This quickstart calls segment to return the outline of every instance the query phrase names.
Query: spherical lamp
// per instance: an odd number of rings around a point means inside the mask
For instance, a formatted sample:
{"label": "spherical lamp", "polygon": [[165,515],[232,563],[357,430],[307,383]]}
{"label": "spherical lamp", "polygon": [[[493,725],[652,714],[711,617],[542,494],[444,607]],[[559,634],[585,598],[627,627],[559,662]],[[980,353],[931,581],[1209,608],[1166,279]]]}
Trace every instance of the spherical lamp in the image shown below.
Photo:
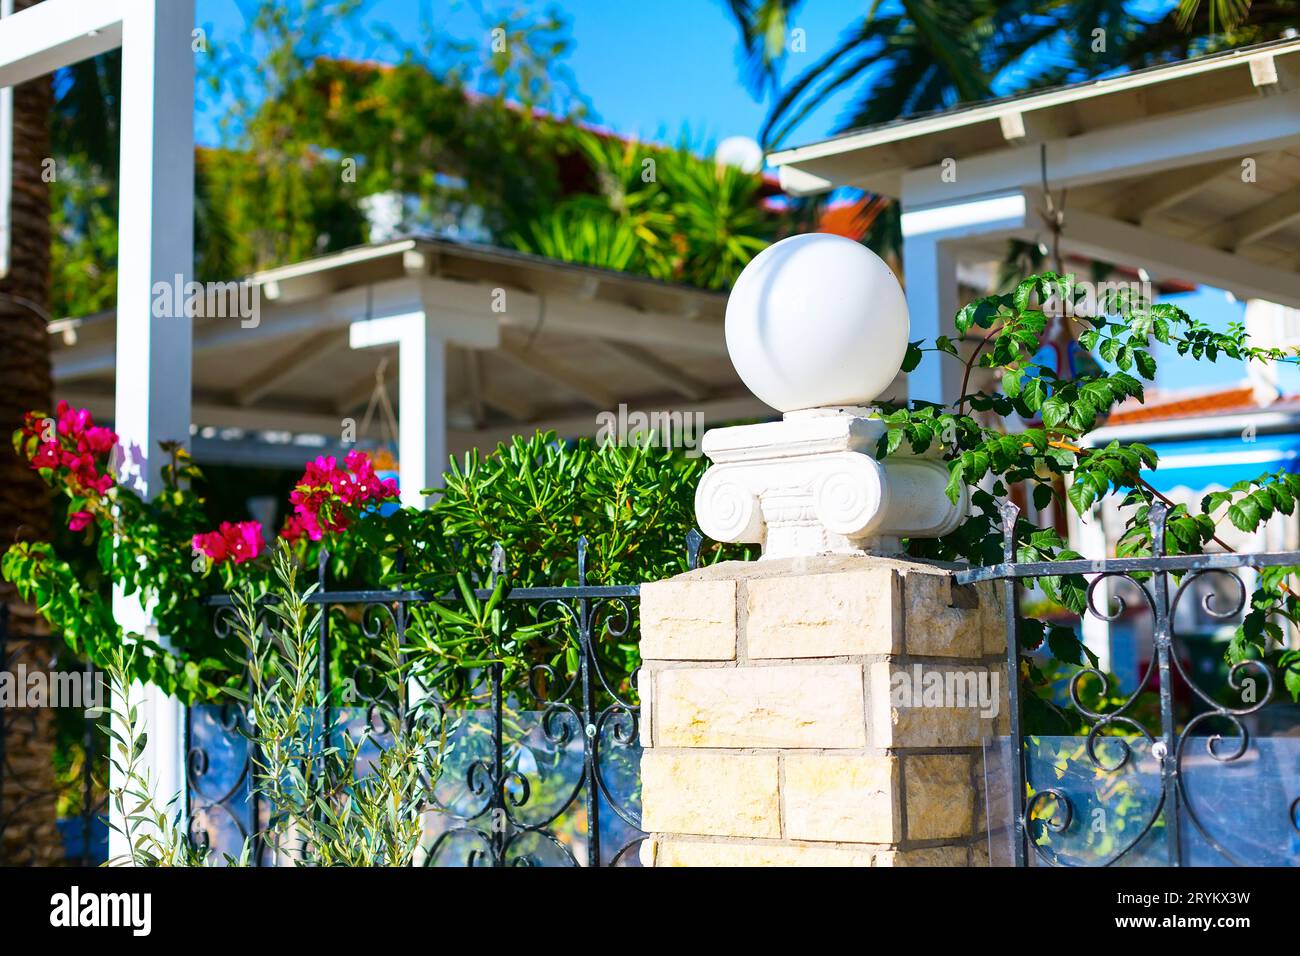
{"label": "spherical lamp", "polygon": [[725,332],[729,354],[742,381],[760,400],[783,412],[814,408],[867,405],[886,390],[899,371],[908,345],[909,323],[905,297],[896,277],[879,257],[858,242],[828,233],[791,236],[763,250],[744,268],[731,293],[726,311]]}

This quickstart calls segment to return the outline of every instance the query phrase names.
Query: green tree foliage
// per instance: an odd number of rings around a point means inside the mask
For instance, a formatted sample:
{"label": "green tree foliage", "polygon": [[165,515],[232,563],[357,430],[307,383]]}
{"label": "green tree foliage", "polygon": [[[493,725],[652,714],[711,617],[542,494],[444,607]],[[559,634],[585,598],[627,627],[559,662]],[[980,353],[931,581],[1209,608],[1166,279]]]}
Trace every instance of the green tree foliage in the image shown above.
{"label": "green tree foliage", "polygon": [[1184,0],[1168,8],[1142,12],[1125,0],[907,0],[887,5],[876,0],[848,24],[835,45],[783,85],[783,69],[802,60],[791,56],[792,31],[804,0],[729,0],[727,5],[739,29],[746,80],[755,92],[773,92],[774,102],[761,134],[766,145],[780,145],[804,118],[845,88],[858,91],[841,121],[841,129],[866,126],[1008,93],[1084,80],[1113,70],[1139,67],[1280,37],[1285,28],[1295,26],[1300,9],[1297,0],[1252,3],[1248,0]]}
{"label": "green tree foliage", "polygon": [[[953,338],[912,343],[903,369],[913,370],[928,351],[938,360],[963,362],[968,377],[973,366],[997,371],[1001,378],[1001,390],[964,393],[950,407],[923,403],[887,409],[879,453],[940,451],[950,467],[949,496],[956,500],[964,488],[970,495],[973,513],[959,529],[944,538],[912,542],[918,555],[985,565],[1002,561],[1001,505],[1013,484],[1026,483],[1040,508],[1053,499],[1057,483],[1064,479],[1069,507],[1084,515],[1105,498],[1117,498],[1126,524],[1117,548],[1120,557],[1151,555],[1150,506],[1160,497],[1141,473],[1159,466],[1157,453],[1143,444],[1114,441],[1099,447],[1086,447],[1081,440],[1118,401],[1143,398],[1144,384],[1156,377],[1155,342],[1197,361],[1275,362],[1295,359],[1293,351],[1252,346],[1240,322],[1219,333],[1172,304],[1142,302],[1122,290],[1109,292],[1096,315],[1088,315],[1074,277],[1045,273],[1022,280],[1011,293],[980,298],[961,309],[955,321],[957,335],[978,337],[978,347],[963,361]],[[1167,554],[1199,554],[1215,539],[1217,525],[1224,520],[1250,533],[1276,513],[1292,514],[1300,488],[1300,479],[1291,474],[1265,474],[1204,498],[1199,514],[1180,504],[1169,509],[1164,546]],[[1300,625],[1300,605],[1286,581],[1297,568],[1262,572],[1246,618],[1226,652],[1231,663],[1255,656],[1278,668],[1290,693],[1300,701],[1300,666],[1297,653],[1285,649],[1280,621]],[[1086,327],[1078,337],[1083,347],[1096,351],[1115,368],[1066,378],[1033,361],[1052,306]],[[1022,622],[1021,649],[1029,653],[1046,642],[1055,659],[1077,665],[1088,653],[1071,631],[1033,620]],[[1038,562],[1079,558],[1054,529],[1041,529],[1019,519],[1017,561]],[[1082,615],[1086,610],[1086,582],[1080,575],[1047,575],[1033,581],[1057,607]],[[979,421],[978,411],[1043,422],[1014,433]],[[1044,677],[1027,664],[1031,679]]]}
{"label": "green tree foliage", "polygon": [[779,219],[761,207],[761,177],[730,166],[699,159],[685,141],[674,149],[623,141],[577,129],[572,138],[597,174],[597,193],[573,197],[544,212],[506,239],[514,247],[561,260],[640,273],[657,279],[716,289],[728,288],[749,260],[774,238]]}
{"label": "green tree foliage", "polygon": [[[475,699],[485,691],[485,663],[501,663],[505,687],[521,687],[531,667],[544,664],[569,675],[578,664],[570,619],[554,608],[521,602],[499,605],[495,629],[466,610],[466,587],[494,582],[509,587],[587,584],[627,585],[656,580],[687,569],[686,537],[694,525],[694,490],[704,470],[704,460],[648,445],[596,445],[590,441],[558,442],[553,432],[516,437],[486,457],[472,451],[448,470],[442,495],[426,510],[403,509],[382,520],[363,520],[336,543],[333,571],[340,578],[428,590],[448,595],[441,614],[416,612],[410,638],[412,654],[423,679],[449,699]],[[595,630],[597,659],[616,690],[626,691],[639,659],[632,607],[603,606]],[[331,663],[340,681],[354,666],[346,650]],[[359,622],[336,621],[335,634],[350,627],[360,643]],[[579,539],[585,539],[586,580],[579,576]],[[716,544],[702,549],[705,562],[725,555]],[[503,564],[493,567],[496,546],[502,548]],[[742,557],[742,549],[727,549],[725,556]]]}
{"label": "green tree foliage", "polygon": [[[483,40],[462,41],[427,23],[419,37],[397,36],[383,27],[373,28],[388,51],[385,62],[357,62],[336,53],[340,37],[362,31],[357,0],[298,0],[258,5],[237,42],[215,37],[199,61],[208,104],[220,106],[220,146],[199,148],[196,157],[196,277],[221,281],[371,241],[368,212],[377,202],[397,210],[395,230],[504,244],[566,261],[722,289],[773,236],[778,219],[761,207],[761,178],[697,158],[686,141],[674,148],[631,143],[585,131],[575,123],[585,112],[561,64],[570,47],[566,24],[554,13],[515,12],[508,20],[483,11]],[[61,174],[56,182],[55,313],[80,316],[113,307],[116,277],[118,75],[116,53],[78,65],[61,75],[54,133]]]}
{"label": "green tree foliage", "polygon": [[[485,234],[494,239],[550,206],[558,188],[557,158],[565,153],[566,121],[582,111],[558,61],[569,49],[565,24],[553,14],[535,15],[525,8],[504,22],[485,9],[483,35],[502,29],[502,52],[447,35],[432,23],[417,37],[399,37],[376,27],[390,50],[391,64],[357,63],[335,55],[340,39],[364,34],[358,0],[297,0],[258,4],[243,35],[231,40],[211,36],[209,50],[196,54],[209,108],[219,108],[220,146],[199,149],[196,156],[195,273],[200,280],[224,280],[368,241],[366,198],[388,193],[411,200],[411,231],[446,230],[468,214],[480,217]],[[82,316],[111,307],[115,299],[119,80],[120,55],[115,52],[78,65],[59,74],[53,134],[58,176],[53,186],[56,230],[54,313]]]}

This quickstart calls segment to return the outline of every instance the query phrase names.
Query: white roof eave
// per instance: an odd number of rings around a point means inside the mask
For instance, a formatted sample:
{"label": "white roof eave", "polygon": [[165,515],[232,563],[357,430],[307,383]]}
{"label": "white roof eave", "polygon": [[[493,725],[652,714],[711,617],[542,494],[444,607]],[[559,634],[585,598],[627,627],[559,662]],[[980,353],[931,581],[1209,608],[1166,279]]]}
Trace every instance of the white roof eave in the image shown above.
{"label": "white roof eave", "polygon": [[[1037,112],[1087,99],[1135,90],[1209,72],[1249,66],[1253,60],[1274,58],[1300,52],[1300,39],[1264,44],[1041,92],[1029,93],[981,106],[965,107],[915,119],[895,122],[772,153],[768,157],[769,164],[780,167],[796,167],[800,164],[985,123],[1001,123],[1003,117]],[[803,175],[816,177],[816,173],[801,169]]]}

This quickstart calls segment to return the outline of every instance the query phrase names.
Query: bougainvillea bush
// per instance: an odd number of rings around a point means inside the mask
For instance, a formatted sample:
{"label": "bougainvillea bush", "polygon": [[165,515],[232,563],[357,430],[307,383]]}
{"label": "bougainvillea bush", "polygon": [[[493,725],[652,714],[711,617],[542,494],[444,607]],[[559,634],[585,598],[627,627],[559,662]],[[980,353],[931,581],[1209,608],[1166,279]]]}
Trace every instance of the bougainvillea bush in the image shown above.
{"label": "bougainvillea bush", "polygon": [[[305,568],[315,569],[324,552],[331,586],[413,587],[448,596],[447,605],[495,577],[502,586],[578,584],[578,541],[586,538],[588,583],[637,583],[683,570],[701,461],[658,447],[562,443],[550,433],[515,439],[488,455],[470,453],[450,466],[442,494],[426,509],[390,507],[399,494],[394,480],[379,478],[367,454],[353,449],[342,459],[324,455],[307,464],[290,497],[291,512],[278,532]],[[72,650],[100,666],[111,661],[124,636],[112,613],[111,582],[149,606],[159,634],[135,635],[146,651],[133,656],[133,676],[158,685],[188,701],[212,701],[243,680],[240,651],[216,631],[205,598],[226,592],[265,589],[268,584],[267,532],[257,521],[225,521],[212,528],[194,486],[202,476],[183,448],[168,444],[161,492],[148,501],[114,478],[115,433],[62,402],[52,416],[32,411],[14,437],[14,447],[67,502],[68,527],[95,547],[73,551],[48,542],[15,543],[3,556],[2,573],[37,607]],[[560,621],[541,622],[520,602],[492,629],[430,606],[413,606],[405,650],[425,678],[453,695],[471,695],[485,664],[499,662],[513,680],[536,664],[569,665],[574,649]],[[354,673],[375,638],[358,614],[331,609],[331,670],[339,686]],[[634,637],[614,637],[614,626],[600,650],[613,680],[625,686],[638,662]],[[493,552],[500,545],[504,564],[493,569]]]}

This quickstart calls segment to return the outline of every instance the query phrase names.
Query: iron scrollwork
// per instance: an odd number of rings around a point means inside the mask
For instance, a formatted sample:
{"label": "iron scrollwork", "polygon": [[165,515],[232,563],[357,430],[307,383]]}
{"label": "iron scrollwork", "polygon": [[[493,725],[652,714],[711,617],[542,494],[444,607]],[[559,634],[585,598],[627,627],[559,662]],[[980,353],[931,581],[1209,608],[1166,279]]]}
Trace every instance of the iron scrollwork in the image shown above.
{"label": "iron scrollwork", "polygon": [[[1247,605],[1249,589],[1240,572],[1265,567],[1300,567],[1300,553],[1167,555],[1165,551],[1167,507],[1158,501],[1150,508],[1151,557],[1053,562],[1017,562],[1015,532],[1019,509],[1008,503],[1003,509],[1004,561],[999,565],[959,573],[959,583],[1000,580],[1006,605],[1009,673],[1018,674],[1020,650],[1016,642],[1019,580],[1076,573],[1088,577],[1085,614],[1112,623],[1129,615],[1128,601],[1110,586],[1115,583],[1138,596],[1151,616],[1151,653],[1132,690],[1115,696],[1110,674],[1084,662],[1066,683],[1069,706],[1087,729],[1082,738],[1049,738],[1072,746],[1078,753],[1038,752],[1047,739],[1024,734],[1018,680],[1010,680],[1011,725],[1009,765],[1013,835],[1012,863],[1110,866],[1138,859],[1174,866],[1203,862],[1244,866],[1260,864],[1249,851],[1273,853],[1266,862],[1277,863],[1278,846],[1240,832],[1228,832],[1207,819],[1192,782],[1216,780],[1209,772],[1216,766],[1263,772],[1274,759],[1252,732],[1251,721],[1278,699],[1278,674],[1260,659],[1239,660],[1227,669],[1226,686],[1218,696],[1203,686],[1184,663],[1186,639],[1179,632],[1180,608],[1197,593],[1203,619],[1219,623],[1235,621]],[[1098,792],[1122,793],[1132,814],[1123,837],[1092,857],[1076,848],[1084,839]],[[1281,804],[1287,817],[1276,832],[1300,832],[1300,796],[1288,793]],[[1292,840],[1284,862],[1300,866],[1300,841]],[[1163,840],[1163,859],[1155,860],[1151,837],[1159,827]],[[1159,705],[1154,720],[1136,713],[1142,703]],[[1280,788],[1298,783],[1279,772]],[[1178,686],[1186,699],[1175,700]]]}
{"label": "iron scrollwork", "polygon": [[[639,711],[634,673],[625,688],[610,679],[602,662],[602,642],[622,642],[634,637],[639,586],[588,585],[586,539],[578,541],[578,584],[560,587],[520,587],[505,591],[504,600],[525,603],[539,621],[554,622],[547,640],[569,664],[534,663],[520,681],[510,681],[499,663],[490,663],[475,678],[485,690],[470,707],[452,705],[411,675],[405,707],[425,709],[447,727],[449,744],[441,776],[429,783],[422,865],[515,866],[556,865],[612,866],[633,863],[641,840],[639,801]],[[239,733],[240,706],[226,709],[192,708],[189,717],[189,809],[197,837],[234,856],[240,848],[229,843],[256,836],[266,809],[256,806],[247,738]],[[322,700],[331,700],[326,666],[332,627],[330,614],[348,613],[367,642],[377,643],[392,634],[403,647],[412,614],[431,602],[452,600],[451,596],[422,591],[330,591],[322,559],[316,589],[307,600],[324,606],[320,626]],[[378,709],[393,706],[389,699],[368,689],[376,683],[369,664],[360,664],[351,673],[351,694],[340,722],[378,748],[384,746]],[[225,598],[215,598],[214,628],[230,628]],[[689,563],[694,566],[699,536],[688,539]],[[504,555],[496,552],[492,577],[504,571]],[[242,752],[229,741],[238,736],[246,748]]]}

